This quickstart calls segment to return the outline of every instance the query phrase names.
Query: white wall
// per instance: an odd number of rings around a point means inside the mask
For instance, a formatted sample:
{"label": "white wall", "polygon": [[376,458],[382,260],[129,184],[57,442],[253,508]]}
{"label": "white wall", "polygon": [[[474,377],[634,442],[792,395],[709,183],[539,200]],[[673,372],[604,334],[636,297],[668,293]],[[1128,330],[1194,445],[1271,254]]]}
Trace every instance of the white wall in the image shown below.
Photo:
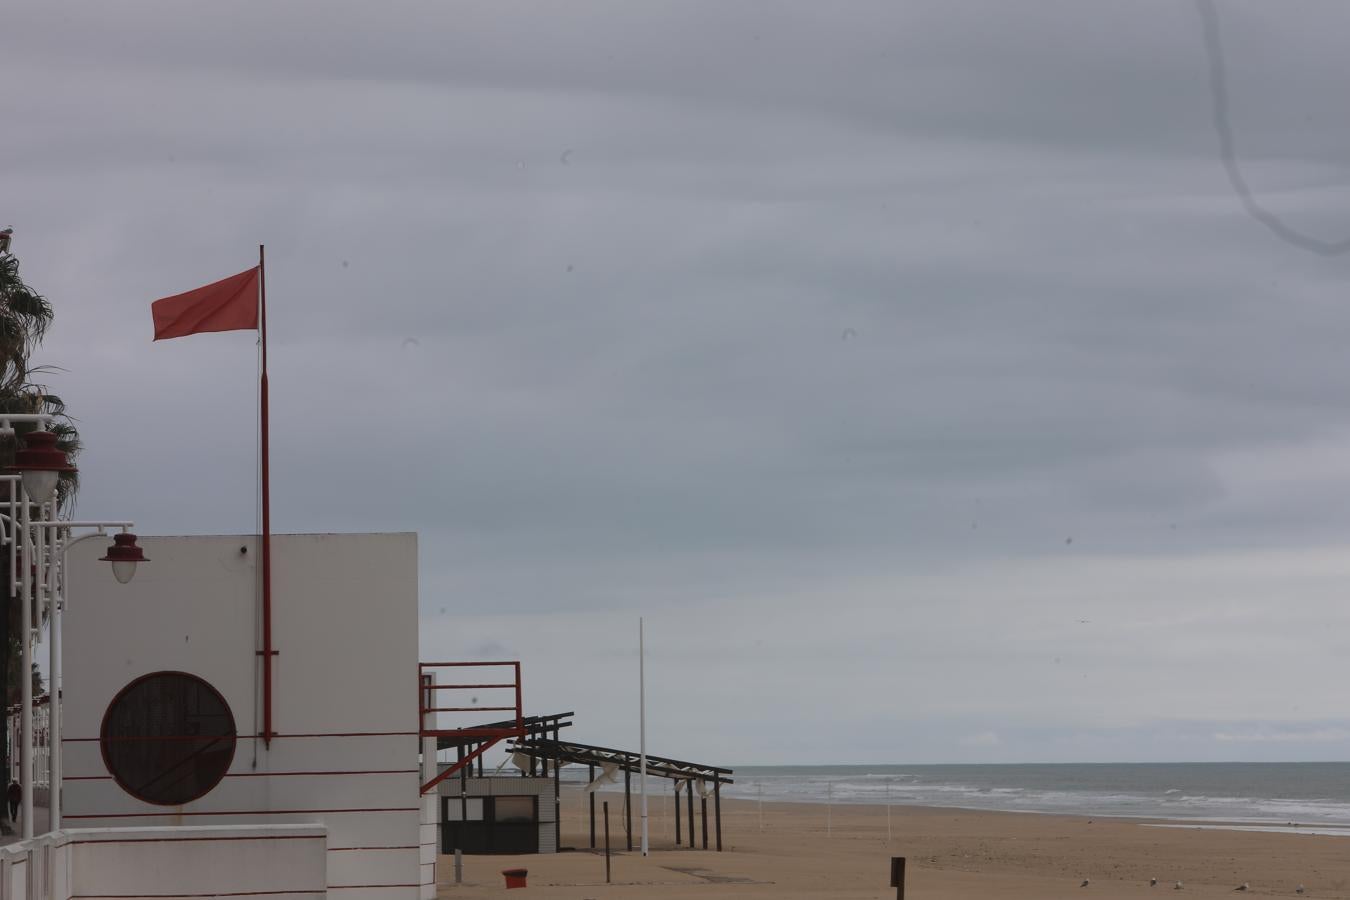
{"label": "white wall", "polygon": [[263,826],[169,827],[61,830],[0,848],[0,896],[41,900],[150,896],[268,895],[284,900],[316,900],[327,897],[325,828],[315,825],[273,825]]}
{"label": "white wall", "polygon": [[[328,827],[327,880],[351,900],[418,897],[420,873],[417,670],[417,548],[414,534],[382,535],[286,535],[273,537],[274,731],[270,748],[257,736],[262,729],[258,568],[259,542],[256,536],[140,537],[148,558],[130,585],[117,585],[101,561],[101,542],[87,542],[74,549],[64,633],[65,819],[67,827],[317,822]],[[207,796],[179,807],[155,806],[133,798],[111,779],[97,742],[104,712],[117,692],[136,677],[160,670],[186,671],[209,681],[228,701],[240,736],[228,776]]]}

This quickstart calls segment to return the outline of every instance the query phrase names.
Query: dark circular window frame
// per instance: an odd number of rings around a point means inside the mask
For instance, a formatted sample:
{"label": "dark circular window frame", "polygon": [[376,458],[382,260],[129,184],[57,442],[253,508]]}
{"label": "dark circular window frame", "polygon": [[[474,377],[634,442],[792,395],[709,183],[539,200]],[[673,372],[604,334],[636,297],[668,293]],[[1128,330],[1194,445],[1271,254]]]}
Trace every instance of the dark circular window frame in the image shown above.
{"label": "dark circular window frame", "polygon": [[[232,767],[238,744],[238,730],[233,711],[223,694],[211,683],[199,675],[179,670],[160,670],[141,675],[120,688],[106,707],[100,723],[99,740],[100,751],[106,770],[116,783],[129,795],[148,804],[167,807],[180,806],[193,802],[207,795],[217,787]],[[109,759],[109,744],[107,732],[110,716],[120,700],[138,686],[149,680],[164,676],[174,676],[193,680],[214,695],[230,718],[233,729],[229,734],[229,756],[220,774],[211,784],[191,798],[179,801],[157,800],[144,796],[121,778]]]}

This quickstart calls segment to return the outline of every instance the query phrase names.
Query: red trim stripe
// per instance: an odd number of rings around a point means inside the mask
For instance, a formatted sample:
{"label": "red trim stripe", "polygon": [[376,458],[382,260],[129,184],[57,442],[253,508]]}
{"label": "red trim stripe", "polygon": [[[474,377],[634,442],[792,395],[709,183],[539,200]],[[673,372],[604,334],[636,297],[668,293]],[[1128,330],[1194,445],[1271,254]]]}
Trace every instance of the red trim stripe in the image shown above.
{"label": "red trim stripe", "polygon": [[[398,731],[396,732],[362,732],[328,733],[273,734],[271,738],[321,738],[344,737],[367,737],[412,736],[421,735],[420,731]],[[189,740],[200,740],[201,736],[147,736],[145,740],[172,740],[176,739]],[[91,737],[77,738],[63,737],[63,742],[100,742],[102,737]],[[262,739],[264,735],[242,734],[237,734],[233,736],[238,740]]]}
{"label": "red trim stripe", "polygon": [[329,885],[327,890],[351,889],[388,888],[421,887],[421,884],[411,883],[396,883],[392,884],[365,884],[343,885]]}
{"label": "red trim stripe", "polygon": [[337,775],[375,775],[398,774],[418,774],[419,769],[413,768],[411,769],[383,770],[329,770],[281,772],[255,772],[227,773],[225,777],[262,777],[285,776],[314,776]]}
{"label": "red trim stripe", "polygon": [[182,893],[160,894],[117,894],[73,895],[71,900],[134,900],[138,898],[195,898],[292,895],[297,896],[322,896],[322,890],[282,890],[280,891],[261,891],[217,892],[190,894]]}
{"label": "red trim stripe", "polygon": [[419,811],[419,807],[396,808],[353,808],[319,809],[265,810],[174,812],[107,813],[99,814],[65,814],[63,818],[72,820],[79,819],[130,818],[184,816],[214,816],[312,814],[366,813],[385,812],[408,812]]}
{"label": "red trim stripe", "polygon": [[162,843],[217,841],[249,841],[272,840],[325,840],[327,835],[258,835],[257,836],[197,837],[136,838],[83,840],[77,839],[71,843],[79,845],[92,844]]}
{"label": "red trim stripe", "polygon": [[[293,776],[332,776],[406,774],[418,774],[419,770],[415,769],[381,770],[338,770],[306,771],[258,772],[248,772],[226,773],[224,777],[270,777]],[[113,780],[112,775],[85,775],[83,776],[63,776],[64,780],[78,781],[91,780]]]}

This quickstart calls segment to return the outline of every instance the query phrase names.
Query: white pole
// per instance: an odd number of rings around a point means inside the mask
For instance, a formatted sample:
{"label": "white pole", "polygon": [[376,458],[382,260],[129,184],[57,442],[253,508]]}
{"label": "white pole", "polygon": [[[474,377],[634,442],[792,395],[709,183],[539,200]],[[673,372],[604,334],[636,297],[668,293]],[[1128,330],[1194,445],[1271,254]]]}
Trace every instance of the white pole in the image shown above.
{"label": "white pole", "polygon": [[758,807],[759,829],[760,833],[764,832],[763,810],[762,787],[762,782],[757,782]]}
{"label": "white pole", "polygon": [[[64,571],[64,542],[59,540],[59,532],[53,531],[50,554],[52,564],[49,574],[49,648],[50,658],[48,670],[49,710],[49,829],[53,831],[61,829],[61,797],[62,771],[61,744],[62,736],[61,725],[62,699],[60,694],[62,603]],[[51,521],[56,519],[56,500],[52,504]]]}
{"label": "white pole", "polygon": [[[66,528],[63,539],[57,538],[63,532],[60,526],[54,528],[50,556],[53,566],[49,576],[50,616],[49,620],[50,636],[49,696],[50,774],[50,831],[61,828],[63,763],[62,756],[62,674],[63,666],[62,647],[64,607],[67,590],[67,560],[70,549],[81,541],[106,537],[103,525],[97,525],[98,531],[73,538]],[[49,522],[56,522],[56,501],[53,501],[53,510]],[[130,523],[113,523],[120,526],[131,527]]]}
{"label": "white pole", "polygon": [[639,623],[639,675],[640,697],[640,807],[641,836],[640,845],[641,855],[647,857],[649,853],[646,738],[645,723],[645,667],[644,622],[640,616]]}
{"label": "white pole", "polygon": [[891,804],[890,793],[890,785],[888,781],[886,785],[886,805],[887,819],[888,841],[892,840]]}
{"label": "white pole", "polygon": [[827,837],[832,836],[832,782],[827,782]]}
{"label": "white pole", "polygon": [[22,839],[33,838],[33,803],[32,766],[33,758],[32,662],[31,567],[33,563],[30,527],[31,518],[28,494],[19,484],[20,521],[17,539],[21,541],[19,574],[21,615],[20,620],[21,660],[19,678],[21,685],[21,709],[20,768]]}
{"label": "white pole", "polygon": [[[42,628],[42,611],[49,595],[47,582],[48,568],[48,559],[46,542],[47,529],[37,522],[30,522],[34,537],[33,563],[32,568],[34,582],[32,596],[33,618],[33,650],[36,651]],[[35,789],[37,779],[42,778],[40,752],[43,745],[38,724],[35,718],[33,746]],[[39,522],[47,518],[47,503],[37,506],[37,515]],[[47,777],[50,792],[50,756],[47,757],[48,768]],[[48,723],[50,723],[50,691],[49,693]],[[37,715],[35,698],[34,716]],[[49,744],[46,748],[49,754],[50,749]],[[34,656],[34,665],[38,664]]]}

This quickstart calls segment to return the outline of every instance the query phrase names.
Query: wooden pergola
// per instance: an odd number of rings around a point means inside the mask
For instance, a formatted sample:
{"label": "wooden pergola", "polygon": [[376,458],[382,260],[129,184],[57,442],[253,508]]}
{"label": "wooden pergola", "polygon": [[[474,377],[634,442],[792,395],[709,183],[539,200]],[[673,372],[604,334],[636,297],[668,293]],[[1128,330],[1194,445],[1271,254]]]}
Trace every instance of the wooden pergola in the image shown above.
{"label": "wooden pergola", "polygon": [[[552,738],[537,732],[515,740],[509,746],[510,750],[541,761],[552,761],[555,774],[560,764],[588,765],[591,781],[595,780],[597,767],[612,766],[624,771],[625,810],[628,851],[633,849],[631,786],[632,775],[641,772],[641,755],[635,752],[559,740],[555,730]],[[688,847],[695,845],[695,828],[693,786],[695,782],[713,784],[716,850],[723,850],[720,802],[720,786],[734,782],[732,769],[672,759],[648,754],[646,758],[646,774],[672,779],[676,788],[675,819],[675,843],[680,846],[682,837],[678,791],[681,783],[686,787],[688,826]],[[708,797],[701,795],[702,849],[708,849]],[[596,848],[595,795],[592,791],[589,802],[590,828],[590,847]]]}

